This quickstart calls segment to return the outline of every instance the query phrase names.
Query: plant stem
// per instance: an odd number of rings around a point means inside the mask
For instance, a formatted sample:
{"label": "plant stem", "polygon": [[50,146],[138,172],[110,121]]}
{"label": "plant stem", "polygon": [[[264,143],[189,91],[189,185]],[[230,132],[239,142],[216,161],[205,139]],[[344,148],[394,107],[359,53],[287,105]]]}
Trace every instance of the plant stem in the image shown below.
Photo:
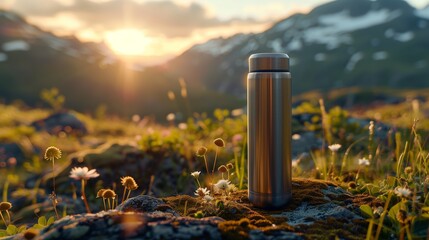
{"label": "plant stem", "polygon": [[125,200],[126,190],[125,186],[124,189],[122,201],[123,203]]}
{"label": "plant stem", "polygon": [[3,193],[3,201],[6,202],[7,202],[8,194],[9,182],[6,178],[5,184],[4,182]]}
{"label": "plant stem", "polygon": [[205,165],[207,173],[208,174],[209,174],[208,165],[206,157],[206,155],[203,155],[204,161],[205,161]]}
{"label": "plant stem", "polygon": [[87,212],[87,213],[91,213],[87,200],[85,192],[85,179],[82,179],[81,183],[82,187],[81,192],[82,190],[82,198],[84,202]]}
{"label": "plant stem", "polygon": [[103,198],[103,202],[104,210],[106,211],[107,210],[106,207],[105,198]]}
{"label": "plant stem", "polygon": [[6,210],[6,213],[8,217],[8,223],[11,224],[11,217],[9,211],[10,210]]}
{"label": "plant stem", "polygon": [[127,196],[126,200],[128,200],[131,192],[131,190],[129,190]]}
{"label": "plant stem", "polygon": [[389,206],[390,201],[392,197],[393,191],[390,190],[388,194],[388,196],[384,207],[383,212],[380,217],[379,223],[377,228],[376,235],[374,239],[377,240],[378,240],[383,226],[383,222],[385,217],[387,213],[387,210]]}
{"label": "plant stem", "polygon": [[52,160],[52,170],[53,184],[53,192],[55,192],[55,181],[54,166],[54,158],[50,159]]}
{"label": "plant stem", "polygon": [[215,156],[215,157],[212,170],[212,177],[214,175],[214,171],[216,166],[217,157],[218,155],[218,151],[219,147],[216,147]]}
{"label": "plant stem", "polygon": [[111,206],[110,198],[106,199],[108,200],[108,205],[110,211],[112,209]]}
{"label": "plant stem", "polygon": [[6,227],[8,226],[7,222],[6,222],[4,217],[1,211],[0,210],[0,215]]}

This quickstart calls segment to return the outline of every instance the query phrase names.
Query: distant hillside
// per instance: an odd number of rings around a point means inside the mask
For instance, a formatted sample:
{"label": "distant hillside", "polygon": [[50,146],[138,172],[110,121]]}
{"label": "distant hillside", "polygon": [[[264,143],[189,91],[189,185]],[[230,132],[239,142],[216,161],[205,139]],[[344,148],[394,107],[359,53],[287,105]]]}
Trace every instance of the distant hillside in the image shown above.
{"label": "distant hillside", "polygon": [[297,14],[280,21],[269,29],[259,34],[237,35],[226,39],[218,38],[195,46],[165,65],[172,74],[180,75],[194,83],[210,89],[243,97],[245,96],[245,78],[247,71],[247,59],[250,54],[260,52],[287,52],[291,58],[291,69],[293,80],[293,92],[297,94],[316,89],[327,90],[350,87],[372,88],[377,87],[398,89],[405,88],[429,88],[429,47],[429,7],[421,10],[415,9],[403,0],[338,0],[317,7],[307,14]]}
{"label": "distant hillside", "polygon": [[[20,16],[12,12],[0,10],[0,100],[12,101],[18,99],[32,105],[40,103],[40,93],[43,88],[59,87],[60,91],[66,98],[66,106],[83,111],[92,111],[101,104],[105,104],[110,112],[126,115],[137,113],[142,114],[153,114],[163,119],[167,113],[180,111],[185,112],[184,101],[180,96],[179,75],[170,75],[160,68],[152,68],[144,70],[132,69],[122,62],[103,44],[89,43],[84,43],[72,37],[59,37],[38,28],[28,23]],[[235,107],[242,106],[243,102],[233,97],[229,97],[213,92],[207,91],[188,85],[188,96],[191,109],[195,111],[211,111],[217,107]],[[178,97],[178,102],[172,104],[166,95],[172,89]],[[195,101],[198,99],[206,99],[207,101]]]}

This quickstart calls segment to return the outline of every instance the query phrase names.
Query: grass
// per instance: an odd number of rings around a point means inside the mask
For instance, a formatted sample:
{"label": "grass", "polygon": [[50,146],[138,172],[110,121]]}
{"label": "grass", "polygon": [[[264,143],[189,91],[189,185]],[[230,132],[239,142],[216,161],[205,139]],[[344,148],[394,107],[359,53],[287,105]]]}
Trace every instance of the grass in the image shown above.
{"label": "grass", "polygon": [[[295,116],[302,114],[310,114],[310,120],[303,122],[292,122],[295,135],[310,131],[325,142],[321,148],[312,150],[310,154],[315,166],[312,172],[299,171],[299,167],[293,169],[296,177],[309,177],[333,181],[355,195],[366,194],[376,199],[381,204],[373,205],[362,202],[361,213],[367,217],[368,229],[364,234],[367,239],[382,239],[393,234],[399,239],[414,238],[424,238],[429,224],[429,159],[427,138],[429,130],[429,123],[426,116],[429,109],[429,104],[425,102],[408,101],[394,105],[377,106],[363,110],[349,112],[338,107],[326,107],[323,101],[315,104],[305,102],[293,110]],[[12,201],[14,196],[26,196],[30,199],[29,204],[40,204],[50,192],[45,183],[69,166],[71,156],[79,159],[89,153],[96,153],[109,142],[124,142],[136,147],[144,153],[162,156],[177,154],[188,163],[189,169],[183,169],[183,178],[192,178],[190,172],[201,171],[200,183],[214,194],[214,185],[221,175],[202,172],[206,167],[210,170],[229,164],[234,168],[228,171],[228,186],[212,199],[189,197],[182,199],[176,204],[185,215],[198,217],[210,215],[219,215],[219,209],[224,207],[224,200],[230,196],[229,185],[236,187],[238,191],[247,187],[246,162],[247,155],[246,142],[246,115],[233,116],[228,110],[216,110],[211,118],[206,114],[194,114],[192,118],[182,122],[172,119],[168,126],[159,124],[149,117],[134,117],[130,120],[101,115],[97,117],[72,111],[88,127],[89,135],[79,137],[66,133],[55,135],[37,131],[29,126],[31,122],[48,116],[51,111],[43,109],[31,109],[17,105],[0,105],[0,141],[17,143],[24,152],[24,163],[13,166],[6,161],[6,166],[0,167],[0,184],[4,201]],[[16,234],[25,230],[22,226],[31,227],[40,216],[14,220],[12,214],[12,223],[0,233],[4,235]],[[56,146],[64,152],[63,160],[57,161],[53,172],[49,162],[42,160],[41,150],[51,145]],[[261,228],[266,223],[236,219],[223,227],[230,229],[244,229]],[[101,203],[95,197],[95,186],[109,187],[101,181],[86,184],[88,195],[87,200],[95,204]],[[199,201],[214,201],[214,209],[195,208]],[[208,149],[204,154],[207,163],[194,155],[200,146],[204,146]],[[375,123],[350,121],[349,117],[371,118]],[[219,138],[225,140],[225,148],[220,148],[212,141]],[[36,179],[33,188],[24,186],[23,182],[29,179]],[[121,196],[108,196],[115,200],[128,198],[129,194]],[[334,144],[340,144],[341,148],[334,151],[328,149]],[[48,225],[48,221],[41,219],[37,227]],[[45,219],[51,219],[52,212],[43,212]],[[360,163],[359,158],[368,160],[369,166]],[[146,176],[152,185],[156,176]],[[11,211],[18,214],[22,209],[12,207]],[[140,189],[136,192],[151,192],[146,189]],[[384,207],[378,214],[376,210],[380,206]],[[401,189],[409,194],[400,194]],[[8,227],[20,224],[20,227]]]}

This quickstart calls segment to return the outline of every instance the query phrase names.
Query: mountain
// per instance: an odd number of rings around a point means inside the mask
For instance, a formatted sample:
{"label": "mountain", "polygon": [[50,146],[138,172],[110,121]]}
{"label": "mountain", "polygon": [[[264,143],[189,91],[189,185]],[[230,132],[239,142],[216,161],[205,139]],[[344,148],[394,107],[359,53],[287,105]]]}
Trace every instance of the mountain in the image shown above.
{"label": "mountain", "polygon": [[429,88],[429,58],[429,47],[429,6],[424,9],[415,9],[403,0],[337,0],[317,7],[307,14],[296,14],[278,22],[264,32],[255,34],[239,34],[225,39],[219,38],[194,46],[164,66],[173,74],[183,76],[194,84],[200,84],[205,88],[245,97],[246,75],[248,70],[247,59],[252,53],[265,52],[287,52],[291,59],[291,70],[293,81],[293,93],[297,94],[316,89],[323,91],[351,87],[367,89],[376,87],[397,89],[408,88]]}
{"label": "mountain", "polygon": [[[164,119],[166,114],[178,111],[185,112],[185,106],[190,105],[192,111],[211,111],[217,107],[238,107],[243,105],[243,101],[211,91],[205,91],[191,85],[187,86],[188,94],[187,99],[177,98],[176,103],[172,103],[167,96],[167,91],[174,91],[178,97],[181,90],[178,80],[180,76],[171,75],[160,67],[154,67],[143,70],[134,68],[114,55],[104,44],[82,42],[73,37],[59,37],[28,23],[24,18],[10,11],[0,10],[0,100],[10,101],[21,100],[30,105],[37,105],[41,104],[40,93],[43,89],[57,87],[66,99],[66,107],[84,111],[93,112],[99,105],[106,105],[109,112],[125,115],[138,114],[151,114]],[[202,98],[208,101],[196,101]],[[185,104],[186,100],[192,104]]]}

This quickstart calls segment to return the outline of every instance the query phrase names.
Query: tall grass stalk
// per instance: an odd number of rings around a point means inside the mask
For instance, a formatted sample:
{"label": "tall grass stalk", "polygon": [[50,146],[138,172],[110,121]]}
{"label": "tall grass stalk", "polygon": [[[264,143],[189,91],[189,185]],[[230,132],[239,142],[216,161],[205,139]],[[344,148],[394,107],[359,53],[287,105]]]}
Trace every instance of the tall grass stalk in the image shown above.
{"label": "tall grass stalk", "polygon": [[380,236],[382,228],[383,228],[384,219],[388,212],[388,208],[393,194],[393,191],[391,190],[389,190],[388,196],[386,202],[384,206],[383,212],[380,217],[380,218],[376,232],[376,234],[374,240],[378,240]]}
{"label": "tall grass stalk", "polygon": [[353,146],[362,141],[365,140],[365,137],[363,137],[355,141],[351,144],[350,145],[347,149],[343,156],[342,161],[340,172],[340,176],[342,176],[343,171],[347,164],[348,156]]}

